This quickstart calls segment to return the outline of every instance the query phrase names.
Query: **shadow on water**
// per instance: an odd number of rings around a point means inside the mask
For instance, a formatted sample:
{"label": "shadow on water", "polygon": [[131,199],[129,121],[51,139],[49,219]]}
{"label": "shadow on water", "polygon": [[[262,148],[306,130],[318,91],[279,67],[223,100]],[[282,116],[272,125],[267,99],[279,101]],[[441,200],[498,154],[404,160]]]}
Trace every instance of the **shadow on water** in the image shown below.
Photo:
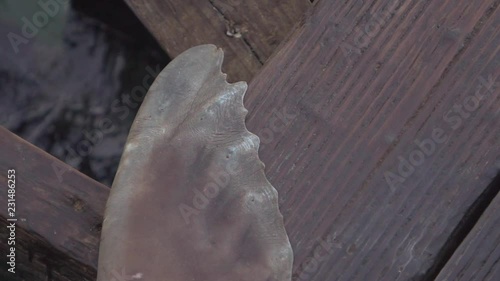
{"label": "shadow on water", "polygon": [[48,6],[41,5],[36,1],[0,0],[0,58],[0,124],[32,143],[91,177],[109,186],[112,182],[131,123],[146,91],[156,74],[167,64],[169,59],[129,9],[121,0],[103,1],[88,1],[45,0]]}

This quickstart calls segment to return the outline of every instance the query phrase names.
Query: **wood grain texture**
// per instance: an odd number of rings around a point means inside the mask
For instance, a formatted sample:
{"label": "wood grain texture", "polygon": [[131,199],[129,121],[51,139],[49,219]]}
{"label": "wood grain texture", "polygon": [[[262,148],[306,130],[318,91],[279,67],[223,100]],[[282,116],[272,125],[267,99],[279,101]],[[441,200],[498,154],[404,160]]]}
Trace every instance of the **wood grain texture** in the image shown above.
{"label": "wood grain texture", "polygon": [[[446,281],[450,280],[457,281],[473,280],[492,281],[500,280],[500,194],[498,194],[483,214],[477,223],[436,278],[437,281]],[[500,186],[500,177],[494,184]]]}
{"label": "wood grain texture", "polygon": [[[353,1],[319,1],[305,23],[266,65],[250,84],[246,97],[246,106],[249,110],[248,127],[261,138],[261,158],[267,167],[266,172],[271,182],[279,191],[282,212],[295,254],[294,280],[423,280],[436,261],[436,257],[468,209],[500,170],[495,164],[500,154],[499,88],[500,74],[499,1],[397,1],[393,0]],[[420,148],[415,142],[427,142],[445,135],[448,139],[443,143],[435,143],[430,153],[419,160]],[[388,172],[403,176],[392,186],[384,179]],[[464,113],[464,103],[476,103],[472,99],[479,87],[481,99]],[[398,166],[411,157],[415,164],[399,173]],[[495,81],[488,91],[482,80]]]}
{"label": "wood grain texture", "polygon": [[214,44],[224,49],[225,57],[225,62],[222,70],[229,75],[230,82],[241,81],[250,81],[274,50],[284,39],[300,20],[311,5],[307,0],[291,0],[286,1],[254,0],[247,1],[239,0],[181,0],[125,0],[128,4],[172,58],[191,47],[202,44]]}
{"label": "wood grain texture", "polygon": [[[10,275],[9,280],[28,280],[32,281],[43,280],[95,280],[96,275],[99,237],[105,203],[109,192],[108,188],[87,177],[58,160],[11,133],[4,128],[0,126],[0,181],[7,184],[7,169],[16,169],[16,216],[17,220],[16,235],[16,275]],[[7,252],[6,243],[8,235],[6,226],[7,222],[7,193],[2,183],[0,216],[0,244],[2,255]],[[1,268],[6,270],[6,265],[3,261]]]}

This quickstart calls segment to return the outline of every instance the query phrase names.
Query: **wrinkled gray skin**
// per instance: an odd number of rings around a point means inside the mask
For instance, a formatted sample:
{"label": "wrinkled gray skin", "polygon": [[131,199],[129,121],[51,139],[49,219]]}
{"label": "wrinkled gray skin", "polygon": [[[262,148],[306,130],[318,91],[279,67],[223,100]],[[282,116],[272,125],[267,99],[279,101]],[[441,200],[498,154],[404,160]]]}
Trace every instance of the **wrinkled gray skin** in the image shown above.
{"label": "wrinkled gray skin", "polygon": [[280,281],[291,280],[293,254],[278,207],[277,193],[264,176],[264,166],[258,157],[259,138],[247,131],[244,121],[247,112],[243,105],[243,96],[247,87],[246,83],[228,84],[221,70],[223,52],[212,45],[204,45],[190,49],[177,57],[161,72],[148,93],[132,126],[106,208],[99,254],[98,281],[142,280],[147,281]]}

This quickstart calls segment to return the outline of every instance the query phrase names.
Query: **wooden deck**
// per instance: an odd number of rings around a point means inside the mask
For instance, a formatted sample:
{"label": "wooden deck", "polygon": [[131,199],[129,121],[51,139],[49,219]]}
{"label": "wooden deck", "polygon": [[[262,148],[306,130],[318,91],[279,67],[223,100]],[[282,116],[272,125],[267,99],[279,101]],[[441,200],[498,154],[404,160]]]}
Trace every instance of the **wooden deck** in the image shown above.
{"label": "wooden deck", "polygon": [[[439,273],[436,280],[440,281],[455,280],[499,280],[500,274],[500,233],[499,229],[500,225],[500,195],[497,195],[468,234],[465,240],[457,247],[452,247],[453,254],[444,267]],[[496,189],[496,193],[500,184],[500,178],[497,177],[496,181],[491,184],[492,192]]]}
{"label": "wooden deck", "polygon": [[229,1],[213,0],[172,0],[160,1],[138,0],[125,0],[172,58],[189,48],[203,44],[215,44],[225,50],[225,58],[223,69],[228,75],[229,81],[250,81],[276,48],[300,21],[311,4],[309,0],[293,0],[281,1],[259,0],[233,0]]}
{"label": "wooden deck", "polygon": [[[16,274],[7,273],[7,263],[2,262],[0,280],[24,280],[28,281],[49,280],[95,280],[100,229],[106,200],[110,189],[98,183],[75,170],[69,166],[19,138],[0,126],[0,145],[1,149],[0,164],[0,181],[7,184],[7,170],[16,169],[16,228]],[[6,243],[8,235],[6,225],[8,216],[6,203],[0,209],[0,240],[0,247],[2,254],[8,252]],[[7,192],[1,192],[0,201],[7,202]]]}
{"label": "wooden deck", "polygon": [[[441,263],[449,244],[462,235],[460,228],[468,222],[466,216],[499,171],[500,142],[499,45],[500,1],[320,1],[305,23],[266,65],[250,85],[246,102],[249,111],[248,128],[263,139],[265,145],[260,154],[270,179],[281,195],[281,207],[295,253],[295,278],[305,280],[431,280],[441,269],[434,264]],[[318,239],[333,239],[331,251],[315,259],[315,252],[321,244]],[[278,114],[288,114],[284,127],[276,121]]]}
{"label": "wooden deck", "polygon": [[[295,255],[293,280],[500,280],[500,67],[500,1],[419,1],[415,0],[343,1],[317,0],[305,18],[250,82],[245,102],[249,112],[247,123],[249,129],[261,138],[260,156],[265,164],[268,178],[280,193],[280,205]],[[18,222],[18,273],[15,280],[95,280],[100,221],[108,192],[106,188],[2,129],[0,133],[0,172],[15,167],[18,175],[18,216],[26,220]],[[6,210],[2,207],[0,239],[6,239]],[[141,12],[141,1],[130,1],[131,6]],[[153,34],[159,34],[160,25],[148,26]],[[6,172],[1,172],[0,179],[6,183]],[[168,40],[159,40],[168,51]],[[173,2],[156,0],[153,4]],[[0,198],[4,203],[6,194],[2,192]]]}

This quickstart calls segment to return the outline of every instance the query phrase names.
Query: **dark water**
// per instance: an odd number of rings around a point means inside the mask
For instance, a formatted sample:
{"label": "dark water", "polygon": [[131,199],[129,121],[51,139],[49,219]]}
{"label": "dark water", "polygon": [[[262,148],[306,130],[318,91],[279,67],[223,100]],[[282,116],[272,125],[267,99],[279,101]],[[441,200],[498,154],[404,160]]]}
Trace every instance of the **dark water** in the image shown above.
{"label": "dark water", "polygon": [[169,59],[125,4],[121,0],[103,1],[80,1],[42,0],[53,5],[43,6],[33,0],[0,0],[0,98],[0,124],[37,146],[93,178],[108,185],[112,182],[129,128],[144,94],[157,72],[167,64]]}

